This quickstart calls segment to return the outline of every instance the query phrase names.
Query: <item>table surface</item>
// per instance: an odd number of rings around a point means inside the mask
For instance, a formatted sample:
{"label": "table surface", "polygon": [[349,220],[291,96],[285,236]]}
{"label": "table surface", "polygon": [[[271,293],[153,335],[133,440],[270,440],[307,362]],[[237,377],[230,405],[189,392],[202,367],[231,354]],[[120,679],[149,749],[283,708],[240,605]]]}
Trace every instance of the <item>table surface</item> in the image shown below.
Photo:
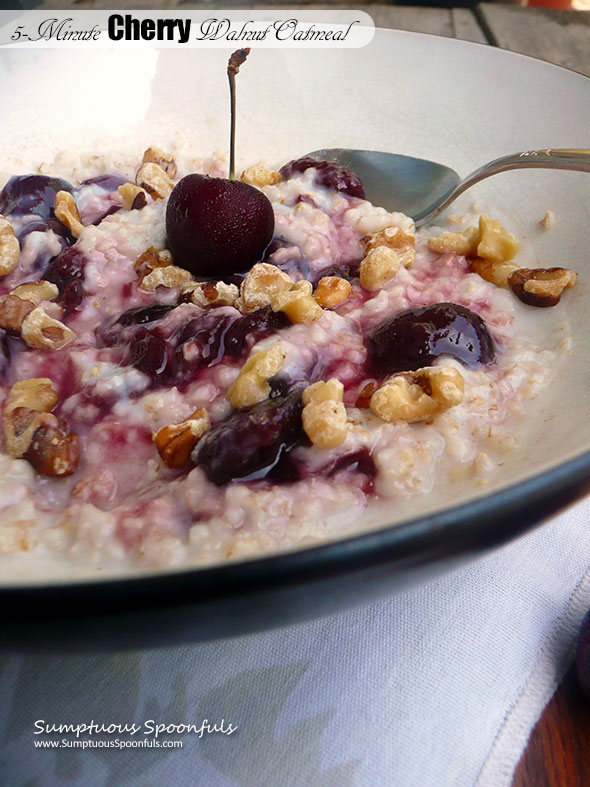
{"label": "table surface", "polygon": [[[574,11],[556,11],[490,3],[482,3],[473,8],[438,8],[407,6],[367,5],[357,1],[351,7],[361,7],[370,13],[377,26],[446,36],[495,46],[543,59],[590,75],[590,12]],[[571,669],[536,726],[514,775],[513,787],[576,787],[590,782],[590,709],[581,702]],[[221,2],[195,3],[173,0],[164,3],[160,0],[133,0],[126,4],[126,10],[153,9],[206,10],[261,8],[270,7],[285,10],[302,7],[302,5]],[[113,7],[112,0],[77,0],[72,9],[109,9]],[[45,9],[64,9],[69,5],[61,0],[48,0],[39,7]],[[345,3],[313,5],[313,9],[343,7]]]}

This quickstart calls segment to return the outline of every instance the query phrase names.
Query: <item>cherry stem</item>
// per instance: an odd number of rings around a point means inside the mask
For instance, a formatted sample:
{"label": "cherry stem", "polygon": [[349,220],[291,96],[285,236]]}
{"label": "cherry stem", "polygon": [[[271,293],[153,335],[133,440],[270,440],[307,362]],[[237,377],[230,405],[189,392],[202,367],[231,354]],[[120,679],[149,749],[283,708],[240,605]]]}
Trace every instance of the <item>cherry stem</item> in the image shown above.
{"label": "cherry stem", "polygon": [[245,61],[250,52],[250,47],[238,50],[232,54],[228,62],[227,72],[228,76],[230,92],[230,149],[229,172],[229,180],[235,179],[235,132],[236,110],[235,85],[235,77],[239,72],[240,67]]}

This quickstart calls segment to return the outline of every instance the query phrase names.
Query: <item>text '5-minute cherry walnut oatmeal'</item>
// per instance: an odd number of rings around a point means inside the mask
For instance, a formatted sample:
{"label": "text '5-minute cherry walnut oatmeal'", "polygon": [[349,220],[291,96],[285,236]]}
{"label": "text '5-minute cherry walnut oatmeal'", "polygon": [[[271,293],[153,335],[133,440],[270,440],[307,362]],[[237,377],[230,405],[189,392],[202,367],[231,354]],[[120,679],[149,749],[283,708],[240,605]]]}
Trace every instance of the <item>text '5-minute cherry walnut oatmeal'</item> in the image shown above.
{"label": "text '5-minute cherry walnut oatmeal'", "polygon": [[[518,332],[521,318],[544,307],[554,307],[577,278],[569,268],[521,268],[517,238],[484,213],[459,233],[432,229],[416,233],[412,219],[371,205],[355,175],[331,163],[299,158],[275,172],[257,164],[233,181],[225,180],[221,161],[200,160],[198,176],[183,159],[152,147],[132,162],[94,157],[72,163],[69,178],[38,174],[10,177],[0,194],[0,394],[3,418],[0,494],[0,555],[20,553],[97,568],[198,565],[311,543],[357,530],[374,503],[420,496],[463,476],[478,484],[515,440],[506,421],[550,380],[568,337],[550,347],[534,346]],[[235,222],[248,212],[248,234]]]}

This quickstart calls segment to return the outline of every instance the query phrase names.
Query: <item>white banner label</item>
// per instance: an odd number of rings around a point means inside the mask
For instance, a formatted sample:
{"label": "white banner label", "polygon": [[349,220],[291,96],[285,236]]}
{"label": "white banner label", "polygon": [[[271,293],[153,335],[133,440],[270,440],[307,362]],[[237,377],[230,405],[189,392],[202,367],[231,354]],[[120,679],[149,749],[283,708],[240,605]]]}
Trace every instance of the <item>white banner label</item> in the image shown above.
{"label": "white banner label", "polygon": [[109,48],[125,46],[168,48],[185,47],[206,47],[225,48],[245,46],[271,48],[358,48],[367,45],[374,37],[374,22],[366,12],[353,10],[302,10],[283,11],[270,9],[263,10],[177,12],[173,11],[56,11],[0,12],[0,46],[15,47],[72,48]]}

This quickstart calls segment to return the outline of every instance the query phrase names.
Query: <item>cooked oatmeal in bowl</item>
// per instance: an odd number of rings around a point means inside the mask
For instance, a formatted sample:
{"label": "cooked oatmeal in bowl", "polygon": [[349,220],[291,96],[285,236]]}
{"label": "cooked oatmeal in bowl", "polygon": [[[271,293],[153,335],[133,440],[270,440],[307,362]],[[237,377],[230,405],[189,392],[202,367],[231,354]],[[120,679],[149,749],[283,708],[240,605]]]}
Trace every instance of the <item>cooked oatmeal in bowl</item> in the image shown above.
{"label": "cooked oatmeal in bowl", "polygon": [[175,566],[202,566],[330,540],[361,530],[381,504],[403,506],[460,481],[482,486],[517,443],[513,420],[554,377],[570,347],[565,321],[551,338],[532,342],[526,322],[544,317],[576,281],[570,268],[533,269],[520,263],[519,240],[486,212],[453,217],[451,226],[417,231],[410,217],[371,205],[355,175],[330,163],[299,159],[274,170],[260,164],[245,170],[238,181],[265,198],[253,220],[254,250],[228,264],[232,249],[218,262],[204,243],[186,245],[177,226],[183,189],[195,177],[204,189],[226,175],[226,163],[216,158],[196,159],[151,148],[135,157],[61,157],[35,174],[10,177],[0,194],[0,325],[2,329],[0,556],[25,555],[89,569],[152,570]]}

